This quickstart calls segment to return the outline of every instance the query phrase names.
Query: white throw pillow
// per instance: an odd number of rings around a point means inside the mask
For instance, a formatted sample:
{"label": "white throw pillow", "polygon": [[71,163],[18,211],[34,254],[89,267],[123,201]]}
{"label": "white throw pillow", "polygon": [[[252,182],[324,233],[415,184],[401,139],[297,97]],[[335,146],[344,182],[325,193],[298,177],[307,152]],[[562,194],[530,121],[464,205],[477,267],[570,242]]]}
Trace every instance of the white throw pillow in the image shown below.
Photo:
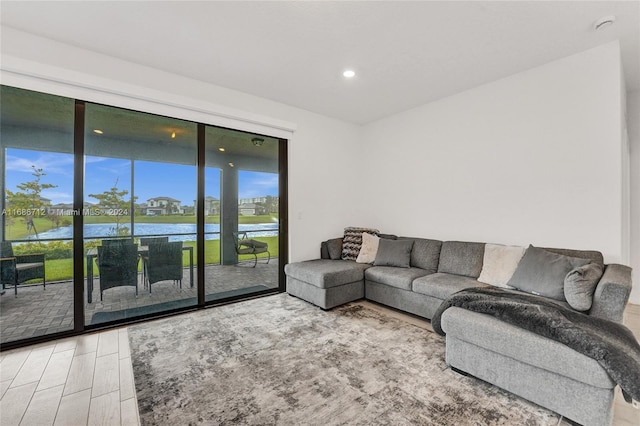
{"label": "white throw pillow", "polygon": [[362,235],[362,245],[359,253],[356,260],[357,263],[372,263],[375,261],[378,250],[380,238],[374,235],[365,232]]}
{"label": "white throw pillow", "polygon": [[510,288],[507,284],[517,267],[526,250],[526,247],[514,246],[508,246],[493,244],[485,244],[485,248],[482,271],[478,279],[478,281],[499,287]]}

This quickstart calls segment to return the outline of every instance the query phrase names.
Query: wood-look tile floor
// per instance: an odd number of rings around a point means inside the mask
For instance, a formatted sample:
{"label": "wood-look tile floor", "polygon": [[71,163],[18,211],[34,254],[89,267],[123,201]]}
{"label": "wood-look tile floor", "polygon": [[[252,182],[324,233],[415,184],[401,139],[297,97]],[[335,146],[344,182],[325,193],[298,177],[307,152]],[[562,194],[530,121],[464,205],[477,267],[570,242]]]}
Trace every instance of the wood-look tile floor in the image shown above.
{"label": "wood-look tile floor", "polygon": [[[0,426],[60,425],[67,426],[94,425],[140,425],[130,353],[127,327],[70,338],[0,353]],[[614,426],[640,426],[640,410],[625,402],[618,390],[614,404]],[[629,305],[626,310],[624,322],[640,341],[640,305]],[[430,322],[386,308],[379,305],[364,301],[366,305],[430,330]]]}
{"label": "wood-look tile floor", "polygon": [[91,425],[140,425],[128,339],[127,327],[103,332],[63,339],[52,342],[0,353],[0,426],[22,425],[59,425],[68,426]]}

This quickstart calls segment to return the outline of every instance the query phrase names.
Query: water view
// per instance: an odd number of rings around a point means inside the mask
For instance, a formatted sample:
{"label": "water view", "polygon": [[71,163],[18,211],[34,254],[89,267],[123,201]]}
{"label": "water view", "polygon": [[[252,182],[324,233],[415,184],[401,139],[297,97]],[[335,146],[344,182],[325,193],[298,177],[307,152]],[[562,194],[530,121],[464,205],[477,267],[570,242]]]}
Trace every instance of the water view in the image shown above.
{"label": "water view", "polygon": [[[196,224],[177,224],[155,223],[135,223],[133,232],[135,236],[170,235],[170,241],[191,241],[195,240],[196,230]],[[261,223],[257,224],[239,224],[239,232],[248,232],[250,237],[265,237],[278,235],[278,223]],[[84,237],[89,239],[106,237],[114,234],[115,223],[105,223],[101,224],[88,224],[84,225]],[[73,236],[73,230],[72,226],[66,226],[40,233],[38,239],[71,239]],[[220,239],[220,224],[205,224],[205,240],[215,240]],[[36,239],[35,234],[31,239]]]}

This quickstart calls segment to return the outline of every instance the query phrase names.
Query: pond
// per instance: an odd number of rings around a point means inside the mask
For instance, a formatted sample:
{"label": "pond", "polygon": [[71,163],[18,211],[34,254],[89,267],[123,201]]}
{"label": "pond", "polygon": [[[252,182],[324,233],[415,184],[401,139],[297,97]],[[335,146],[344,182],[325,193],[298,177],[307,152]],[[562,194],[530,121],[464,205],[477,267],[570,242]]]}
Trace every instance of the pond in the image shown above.
{"label": "pond", "polygon": [[[169,235],[171,241],[194,241],[196,233],[196,224],[173,224],[151,223],[135,223],[134,233],[136,237],[155,235]],[[249,237],[255,237],[278,236],[278,223],[262,223],[258,224],[239,224],[239,232],[247,231]],[[84,237],[88,239],[113,236],[113,229],[116,223],[107,223],[103,224],[88,224],[84,225]],[[72,226],[66,226],[40,233],[38,239],[73,239],[73,230]],[[220,224],[205,224],[205,240],[216,240],[220,238]],[[34,235],[32,239],[36,239]]]}

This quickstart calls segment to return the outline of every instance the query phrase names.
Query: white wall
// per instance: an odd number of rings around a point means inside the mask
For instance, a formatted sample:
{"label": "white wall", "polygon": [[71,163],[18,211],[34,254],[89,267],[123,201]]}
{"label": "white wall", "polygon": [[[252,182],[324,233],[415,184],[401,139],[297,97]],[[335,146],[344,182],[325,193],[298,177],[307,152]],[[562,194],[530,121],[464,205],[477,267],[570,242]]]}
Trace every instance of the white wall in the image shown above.
{"label": "white wall", "polygon": [[[353,166],[352,159],[358,156],[360,130],[358,126],[250,95],[149,68],[42,38],[8,28],[2,28],[2,83],[13,85],[19,81],[21,87],[150,112],[214,124],[234,123],[234,127],[253,132],[270,125],[277,126],[270,134],[279,135],[283,133],[278,127],[290,126],[296,129],[289,142],[289,210],[290,262],[318,257],[320,241],[339,235],[345,226],[360,223],[353,205],[359,202],[345,183],[354,181],[359,173]],[[45,78],[22,78],[6,70],[18,68]],[[189,110],[163,105],[165,102],[170,105],[198,106],[199,110]],[[220,111],[223,117],[207,114],[206,110]],[[45,80],[52,76],[55,81],[69,81],[68,85]],[[241,118],[229,121],[228,116]]]}
{"label": "white wall", "polygon": [[620,62],[619,46],[615,42],[526,71],[367,125],[364,129],[362,150],[368,154],[364,158],[367,193],[364,209],[367,221],[385,232],[449,240],[484,241],[511,244],[602,250],[607,262],[620,262],[623,256]]}
{"label": "white wall", "polygon": [[640,89],[627,94],[627,124],[630,144],[631,176],[631,266],[633,269],[633,281],[634,285],[630,299],[631,303],[640,304]]}

